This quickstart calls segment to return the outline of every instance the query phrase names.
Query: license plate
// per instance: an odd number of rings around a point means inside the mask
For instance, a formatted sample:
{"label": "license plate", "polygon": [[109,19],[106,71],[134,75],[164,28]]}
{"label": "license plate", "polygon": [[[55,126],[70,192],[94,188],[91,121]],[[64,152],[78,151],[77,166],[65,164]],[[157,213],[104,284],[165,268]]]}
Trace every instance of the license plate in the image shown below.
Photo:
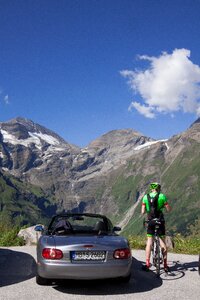
{"label": "license plate", "polygon": [[71,259],[74,261],[104,261],[106,256],[105,251],[72,251],[71,254]]}

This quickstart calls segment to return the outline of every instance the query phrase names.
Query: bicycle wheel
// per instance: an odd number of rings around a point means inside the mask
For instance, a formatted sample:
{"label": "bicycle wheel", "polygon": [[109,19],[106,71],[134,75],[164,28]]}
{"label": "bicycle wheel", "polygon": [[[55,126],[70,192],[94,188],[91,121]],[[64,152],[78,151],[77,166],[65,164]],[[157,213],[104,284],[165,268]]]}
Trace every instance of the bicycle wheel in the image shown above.
{"label": "bicycle wheel", "polygon": [[155,240],[155,254],[154,258],[155,262],[156,272],[157,277],[161,276],[160,275],[160,257],[161,259],[160,254],[160,245],[159,238]]}
{"label": "bicycle wheel", "polygon": [[156,250],[155,244],[156,246],[155,241],[153,241],[152,248],[151,249],[152,263],[153,266],[156,266],[155,261],[155,251],[156,253],[155,248]]}

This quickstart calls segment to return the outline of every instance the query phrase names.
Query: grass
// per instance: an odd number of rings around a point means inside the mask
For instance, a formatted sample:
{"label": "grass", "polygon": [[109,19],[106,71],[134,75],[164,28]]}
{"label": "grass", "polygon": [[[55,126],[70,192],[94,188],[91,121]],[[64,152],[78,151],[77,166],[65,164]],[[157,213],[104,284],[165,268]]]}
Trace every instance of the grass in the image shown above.
{"label": "grass", "polygon": [[174,238],[175,247],[175,251],[176,253],[193,254],[200,254],[200,237],[184,237],[179,234],[177,234]]}
{"label": "grass", "polygon": [[[171,252],[171,249],[169,252],[185,254],[196,255],[200,254],[200,237],[183,237],[182,235],[178,234],[177,235],[173,237],[174,247],[174,248]],[[130,247],[133,249],[139,249],[144,250],[146,246],[146,236],[144,235],[140,235],[142,236],[128,236],[129,244],[130,242]]]}
{"label": "grass", "polygon": [[144,250],[146,246],[146,237],[143,235],[139,236],[128,236],[129,243],[131,248],[134,249],[139,249]]}
{"label": "grass", "polygon": [[138,186],[141,179],[140,175],[135,176],[131,175],[126,177],[126,176],[119,175],[116,179],[116,180],[112,185],[111,194],[115,201],[118,208],[118,212],[116,216],[111,216],[111,220],[117,222],[121,220],[122,216],[124,216],[131,206],[137,201],[139,194]]}

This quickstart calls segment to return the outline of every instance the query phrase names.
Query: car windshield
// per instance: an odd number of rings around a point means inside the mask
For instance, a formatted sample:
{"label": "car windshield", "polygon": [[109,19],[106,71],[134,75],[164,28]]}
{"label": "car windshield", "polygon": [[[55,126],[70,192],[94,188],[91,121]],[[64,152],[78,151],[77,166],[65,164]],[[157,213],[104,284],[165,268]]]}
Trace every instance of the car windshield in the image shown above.
{"label": "car windshield", "polygon": [[98,215],[71,214],[73,215],[62,215],[54,217],[52,221],[49,226],[48,231],[51,234],[62,235],[77,234],[75,233],[83,234],[87,233],[88,234],[106,234],[112,230],[112,225],[110,221],[108,219]]}

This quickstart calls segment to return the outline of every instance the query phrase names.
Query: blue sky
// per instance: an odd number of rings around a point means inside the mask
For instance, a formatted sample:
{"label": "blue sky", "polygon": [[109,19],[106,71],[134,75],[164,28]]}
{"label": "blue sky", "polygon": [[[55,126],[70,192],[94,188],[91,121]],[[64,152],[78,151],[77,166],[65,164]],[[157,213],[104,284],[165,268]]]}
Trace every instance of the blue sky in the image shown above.
{"label": "blue sky", "polygon": [[28,118],[56,132],[69,142],[81,146],[85,146],[91,141],[110,130],[117,129],[131,128],[155,139],[168,138],[188,128],[197,118],[200,114],[199,100],[200,96],[199,88],[200,80],[200,0],[58,0],[0,0],[0,121],[5,121],[19,116]]}

